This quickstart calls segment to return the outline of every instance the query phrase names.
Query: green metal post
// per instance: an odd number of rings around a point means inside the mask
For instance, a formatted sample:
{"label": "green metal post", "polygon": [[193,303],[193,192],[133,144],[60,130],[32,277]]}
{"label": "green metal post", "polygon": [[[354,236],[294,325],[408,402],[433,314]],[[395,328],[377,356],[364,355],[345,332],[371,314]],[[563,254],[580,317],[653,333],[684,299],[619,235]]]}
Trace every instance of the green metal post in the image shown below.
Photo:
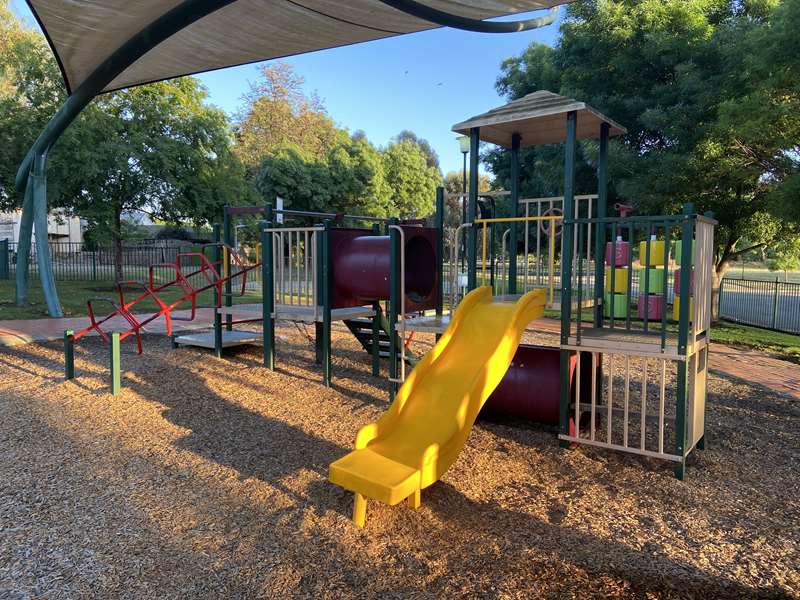
{"label": "green metal post", "polygon": [[[479,127],[474,127],[470,129],[470,162],[468,208],[467,222],[472,223],[476,220],[477,216],[478,174],[479,150]],[[467,287],[468,291],[474,289],[477,285],[477,228],[475,226],[468,228],[467,256],[468,270]]]}
{"label": "green metal post", "polygon": [[[223,354],[223,342],[222,319],[219,310],[223,303],[221,297],[214,297],[214,349],[216,358],[221,358]],[[219,270],[219,274],[221,277],[223,269],[221,264],[222,258],[222,253],[218,244],[214,248],[212,259]],[[213,237],[216,244],[221,243],[221,230],[219,224],[213,224]]]}
{"label": "green metal post", "polygon": [[690,333],[690,318],[692,262],[693,252],[694,220],[692,216],[694,212],[693,204],[689,203],[683,207],[683,219],[681,237],[681,284],[678,337],[678,354],[686,359],[677,362],[676,418],[675,419],[676,439],[675,454],[681,458],[674,468],[675,477],[683,481],[685,474],[685,455],[687,428],[688,383],[690,362],[687,355],[688,344]]}
{"label": "green metal post", "polygon": [[[390,380],[389,389],[390,401],[393,401],[399,387],[397,381],[399,377],[399,349],[396,341],[396,326],[400,309],[400,261],[399,232],[392,227],[389,231],[390,245],[390,290],[388,332],[390,341],[389,376]],[[398,219],[390,219],[389,225],[398,225]]]}
{"label": "green metal post", "polygon": [[[519,151],[521,143],[521,135],[516,133],[512,135],[512,144],[510,156],[510,190],[511,216],[515,218],[519,217],[520,174],[519,163]],[[517,260],[518,238],[517,240],[518,226],[514,221],[511,226],[509,245],[509,257],[508,280],[507,288],[508,294],[513,295],[517,293]]]}
{"label": "green metal post", "polygon": [[272,233],[267,231],[272,225],[272,214],[271,205],[267,205],[266,216],[265,220],[261,222],[261,254],[262,286],[262,334],[263,338],[262,342],[263,362],[264,366],[271,370],[275,370],[275,322],[273,318],[274,306],[274,282]]}
{"label": "green metal post", "polygon": [[120,336],[119,332],[114,332],[111,334],[110,349],[110,382],[111,394],[116,396],[120,394],[121,387],[120,340]]}
{"label": "green metal post", "polygon": [[[323,269],[321,263],[324,253],[324,237],[322,232],[316,232],[315,237],[317,264],[317,269],[315,282],[317,293],[317,304],[319,312],[324,311],[324,300],[322,292],[324,286],[323,281]],[[322,365],[323,361],[323,323],[317,319],[315,322],[315,363]]]}
{"label": "green metal post", "polygon": [[52,317],[63,317],[63,312],[56,288],[54,275],[50,258],[47,216],[46,170],[47,152],[35,155],[33,170],[28,185],[33,187],[33,213],[38,270],[42,290],[48,309],[48,314]]}
{"label": "green metal post", "polygon": [[[564,190],[561,265],[562,269],[561,278],[561,344],[566,345],[569,340],[572,301],[571,292],[571,283],[573,236],[574,200],[575,162],[577,113],[573,110],[567,114],[566,129]],[[560,389],[560,434],[569,435],[569,406],[571,398],[569,386],[569,365],[571,350],[562,349],[560,359],[561,384]],[[568,443],[562,440],[560,446],[568,447]]]}
{"label": "green metal post", "polygon": [[9,251],[9,244],[8,239],[0,240],[0,279],[10,279],[10,266],[9,260],[10,256]]}
{"label": "green metal post", "polygon": [[92,250],[92,280],[95,281],[97,280],[97,250],[96,248]]}
{"label": "green metal post", "polygon": [[[604,259],[606,235],[606,225],[599,220],[607,217],[608,191],[608,166],[609,124],[605,122],[601,124],[598,164],[598,196],[596,208],[598,221],[596,226],[595,241],[595,272],[594,313],[594,326],[599,328],[603,326],[604,278]],[[614,276],[614,266],[612,266],[612,279]]]}
{"label": "green metal post", "polygon": [[73,379],[75,375],[74,366],[74,330],[69,329],[64,332],[64,339],[65,373],[65,380],[69,380]]}
{"label": "green metal post", "polygon": [[445,209],[444,192],[444,188],[440,186],[436,190],[435,213],[435,221],[434,225],[437,232],[437,239],[436,243],[437,259],[436,271],[437,275],[437,292],[436,315],[440,317],[443,313],[444,291],[444,271],[443,267],[444,253],[444,213]]}
{"label": "green metal post", "polygon": [[15,282],[15,301],[17,306],[23,306],[27,304],[30,253],[33,224],[33,187],[30,183],[29,177],[24,192],[24,196],[17,247]]}
{"label": "green metal post", "polygon": [[323,237],[322,245],[323,249],[321,264],[322,272],[322,296],[323,300],[322,345],[322,354],[323,382],[326,387],[330,387],[332,378],[331,335],[331,276],[330,233],[331,224],[329,220],[324,221],[324,229],[321,233]]}
{"label": "green metal post", "polygon": [[[223,253],[224,264],[223,267],[223,274],[227,272],[228,278],[224,285],[224,305],[228,307],[232,306],[232,282],[230,278],[232,274],[231,250]],[[224,242],[229,248],[232,247],[233,239],[230,214],[229,215],[228,206],[224,206],[223,229]],[[226,314],[226,331],[232,331],[232,314]]]}
{"label": "green metal post", "polygon": [[372,361],[372,375],[376,377],[380,376],[380,341],[381,319],[381,309],[379,301],[372,304],[373,306],[374,314],[372,320],[372,330],[371,335],[372,351],[371,355]]}

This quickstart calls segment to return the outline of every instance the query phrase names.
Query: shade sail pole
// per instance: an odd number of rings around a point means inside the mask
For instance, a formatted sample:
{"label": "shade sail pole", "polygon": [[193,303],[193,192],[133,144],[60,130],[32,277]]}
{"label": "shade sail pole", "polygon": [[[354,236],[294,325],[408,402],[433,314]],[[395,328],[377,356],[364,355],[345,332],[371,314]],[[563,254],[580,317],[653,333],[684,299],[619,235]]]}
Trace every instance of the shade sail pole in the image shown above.
{"label": "shade sail pole", "polygon": [[[538,28],[552,24],[556,20],[559,10],[558,6],[551,8],[547,15],[530,19],[514,21],[486,21],[464,17],[436,9],[414,0],[380,0],[382,3],[418,18],[443,26],[482,33],[507,33],[520,32]],[[565,4],[569,0],[564,0]]]}
{"label": "shade sail pole", "polygon": [[[18,169],[15,180],[15,187],[24,197],[21,221],[23,225],[18,247],[18,257],[29,257],[31,240],[30,231],[32,222],[37,222],[37,240],[42,236],[39,231],[43,224],[44,252],[37,252],[37,261],[50,316],[60,316],[61,308],[53,280],[51,262],[47,245],[46,156],[50,148],[87,105],[121,73],[137,60],[159,44],[196,21],[236,1],[234,0],[185,0],[136,34],[121,46],[97,67],[69,96],[59,110],[47,124],[30,149]],[[16,299],[18,304],[24,304],[27,297],[28,280],[27,273],[20,277],[18,264]],[[32,173],[32,168],[40,167],[40,172]],[[42,245],[37,241],[37,246],[41,251]]]}

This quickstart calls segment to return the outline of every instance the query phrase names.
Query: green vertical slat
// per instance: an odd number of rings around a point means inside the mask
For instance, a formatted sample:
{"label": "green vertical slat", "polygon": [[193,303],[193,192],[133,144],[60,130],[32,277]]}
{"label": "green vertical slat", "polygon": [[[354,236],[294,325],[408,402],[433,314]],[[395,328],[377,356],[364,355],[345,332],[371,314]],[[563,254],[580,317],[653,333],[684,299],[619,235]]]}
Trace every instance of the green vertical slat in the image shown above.
{"label": "green vertical slat", "polygon": [[[645,276],[644,289],[645,306],[643,313],[644,322],[643,327],[645,332],[648,331],[649,313],[649,292],[650,266],[651,246],[652,226],[648,225],[646,239],[645,265],[644,272]],[[639,302],[641,303],[642,294],[641,293]]]}
{"label": "green vertical slat", "polygon": [[64,345],[65,367],[65,380],[70,380],[74,378],[74,331],[69,329],[64,332]]}
{"label": "green vertical slat", "polygon": [[664,233],[664,258],[662,278],[662,308],[661,331],[661,349],[663,353],[666,348],[667,311],[668,291],[668,285],[669,281],[668,272],[670,252],[671,227],[668,221],[664,221],[663,225]]}
{"label": "green vertical slat", "polygon": [[633,280],[633,242],[635,238],[635,231],[634,226],[631,222],[628,227],[628,239],[629,246],[627,266],[628,272],[628,281],[626,299],[627,303],[626,308],[626,330],[631,330],[631,310],[632,306]]}
{"label": "green vertical slat", "polygon": [[610,125],[605,122],[601,124],[598,164],[598,196],[596,208],[596,215],[597,221],[595,239],[595,301],[594,326],[599,328],[603,326],[604,278],[604,255],[606,236],[606,226],[603,220],[607,215],[608,189],[608,146]]}
{"label": "green vertical slat", "polygon": [[[470,162],[469,185],[469,201],[467,218],[469,223],[474,223],[477,215],[478,174],[479,150],[479,128],[475,127],[470,129]],[[477,286],[477,229],[474,225],[473,227],[468,228],[467,260],[468,264],[468,279],[467,286],[469,292]]]}
{"label": "green vertical slat", "polygon": [[771,329],[777,329],[777,321],[779,309],[779,280],[777,276],[776,278],[774,288],[772,310],[772,324]]}
{"label": "green vertical slat", "polygon": [[119,332],[113,332],[111,335],[110,350],[110,391],[112,395],[119,395],[121,390],[121,372],[120,349],[120,336]]}
{"label": "green vertical slat", "polygon": [[[520,174],[519,171],[519,151],[521,143],[521,136],[516,133],[512,135],[512,144],[510,156],[510,190],[511,216],[516,219],[519,215]],[[517,266],[516,262],[518,241],[518,224],[512,221],[509,245],[508,294],[513,295],[517,293]]]}
{"label": "green vertical slat", "polygon": [[[618,231],[616,222],[612,223],[611,236],[611,262],[608,266],[611,271],[610,300],[609,306],[610,318],[610,328],[613,329],[615,325],[615,312],[616,290],[616,280],[614,272],[616,268],[617,238]],[[628,299],[627,309],[629,315],[630,303],[630,288],[627,293]]]}
{"label": "green vertical slat", "polygon": [[[577,114],[574,110],[567,113],[566,128],[564,196],[563,207],[562,245],[561,302],[561,344],[567,344],[569,340],[571,313],[571,281],[573,234],[575,159]],[[564,435],[569,435],[569,410],[570,396],[569,363],[571,351],[562,348],[560,360],[561,383],[560,390],[560,432]],[[560,445],[564,447],[568,446],[568,442],[562,440]]]}

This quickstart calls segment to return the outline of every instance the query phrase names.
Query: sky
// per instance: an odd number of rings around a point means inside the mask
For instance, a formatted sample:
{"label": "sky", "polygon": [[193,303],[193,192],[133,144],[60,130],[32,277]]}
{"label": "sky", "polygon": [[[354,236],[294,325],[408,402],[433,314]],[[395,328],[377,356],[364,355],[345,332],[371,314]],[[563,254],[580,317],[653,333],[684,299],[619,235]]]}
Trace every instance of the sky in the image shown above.
{"label": "sky", "polygon": [[[323,101],[327,111],[338,125],[352,131],[362,129],[373,144],[384,146],[402,130],[407,129],[428,140],[439,156],[443,172],[462,170],[462,160],[455,134],[450,131],[452,125],[504,103],[494,88],[502,60],[518,55],[533,41],[553,45],[558,35],[558,23],[529,32],[507,34],[483,34],[445,29],[427,31],[341,48],[320,51],[285,59],[305,80],[306,92],[316,92]],[[209,101],[232,115],[240,105],[242,95],[258,76],[258,64],[231,68],[199,75],[209,91]],[[11,0],[12,9],[35,28],[35,22],[24,0]]]}

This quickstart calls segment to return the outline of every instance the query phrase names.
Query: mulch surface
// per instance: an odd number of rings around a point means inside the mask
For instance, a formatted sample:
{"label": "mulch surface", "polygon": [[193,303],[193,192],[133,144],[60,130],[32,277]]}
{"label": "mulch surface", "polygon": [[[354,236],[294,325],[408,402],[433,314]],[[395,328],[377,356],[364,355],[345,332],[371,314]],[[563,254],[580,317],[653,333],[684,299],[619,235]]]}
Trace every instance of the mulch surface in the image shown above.
{"label": "mulch surface", "polygon": [[[369,503],[366,528],[360,531],[349,521],[353,495],[326,482],[328,464],[350,450],[356,431],[387,409],[386,379],[370,376],[370,359],[338,324],[334,334],[334,386],[326,390],[313,360],[313,344],[294,326],[279,329],[279,369],[272,373],[260,367],[260,347],[233,352],[222,362],[200,349],[171,350],[164,337],[148,336],[144,356],[136,356],[125,342],[122,395],[107,394],[107,349],[98,338],[81,340],[76,350],[77,379],[64,383],[60,343],[0,349],[0,598],[255,598],[294,597],[679,598],[800,597],[800,406],[793,396],[714,373],[709,382],[706,451],[692,453],[686,482],[674,479],[669,463],[591,448],[559,449],[553,428],[512,421],[479,421],[459,459],[440,482],[423,491],[420,510]],[[425,337],[414,345],[422,352],[433,340]]]}

